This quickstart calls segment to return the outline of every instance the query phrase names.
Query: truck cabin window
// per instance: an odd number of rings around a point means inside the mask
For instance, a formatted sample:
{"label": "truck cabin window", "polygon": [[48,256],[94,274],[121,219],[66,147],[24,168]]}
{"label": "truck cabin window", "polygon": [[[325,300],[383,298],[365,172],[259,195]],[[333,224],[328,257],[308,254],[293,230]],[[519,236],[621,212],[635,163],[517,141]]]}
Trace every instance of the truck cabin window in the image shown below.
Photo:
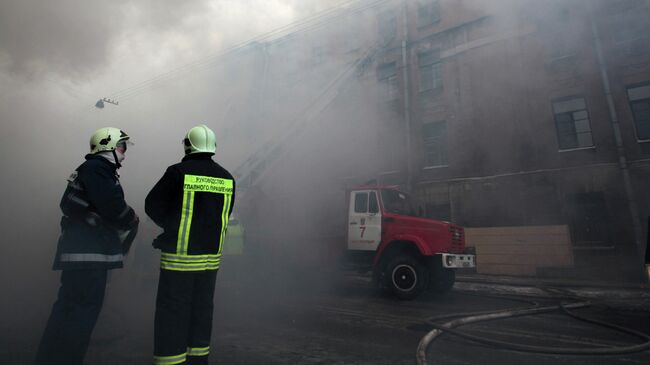
{"label": "truck cabin window", "polygon": [[405,215],[416,216],[415,211],[412,206],[407,195],[401,192],[394,190],[382,190],[381,193],[382,201],[384,205],[384,211],[391,213]]}
{"label": "truck cabin window", "polygon": [[379,208],[377,199],[376,192],[374,192],[374,191],[370,193],[369,204],[369,213],[374,214],[378,213],[379,212]]}
{"label": "truck cabin window", "polygon": [[355,202],[354,209],[355,213],[367,213],[368,211],[368,193],[356,193],[355,196]]}

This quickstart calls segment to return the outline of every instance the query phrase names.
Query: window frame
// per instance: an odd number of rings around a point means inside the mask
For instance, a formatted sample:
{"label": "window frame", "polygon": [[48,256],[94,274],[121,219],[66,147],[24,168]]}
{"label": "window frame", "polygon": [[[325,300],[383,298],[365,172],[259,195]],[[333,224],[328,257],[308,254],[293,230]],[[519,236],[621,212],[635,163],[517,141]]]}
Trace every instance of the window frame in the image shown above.
{"label": "window frame", "polygon": [[384,39],[392,39],[397,37],[398,21],[397,15],[395,9],[390,9],[382,12],[377,16],[378,22],[378,32],[380,37]]}
{"label": "window frame", "polygon": [[[390,102],[398,100],[400,92],[399,86],[399,82],[397,74],[397,62],[393,61],[384,63],[377,66],[377,79],[381,86],[382,92],[382,100],[386,102]],[[379,71],[388,68],[392,68],[392,73],[384,73]]]}
{"label": "window frame", "polygon": [[371,214],[378,214],[380,211],[379,203],[378,201],[377,192],[373,190],[374,191],[370,191],[368,199],[368,213]]}
{"label": "window frame", "polygon": [[[642,83],[630,85],[626,87],[626,94],[631,113],[634,126],[635,137],[638,143],[645,143],[650,142],[650,136],[647,138],[641,138],[639,132],[637,117],[634,110],[634,104],[647,103],[650,109],[650,95],[646,98],[632,100],[630,94],[630,90],[642,88],[646,87],[650,88],[650,82],[644,82]],[[647,122],[650,123],[650,118]]]}
{"label": "window frame", "polygon": [[[427,122],[422,124],[422,133],[423,157],[423,169],[430,169],[442,167],[447,167],[449,163],[448,133],[447,120],[438,120],[436,121]],[[444,125],[444,132],[433,137],[428,136],[425,132],[426,125],[437,125]],[[427,146],[436,146],[436,152],[438,155],[438,162],[433,164],[429,158],[431,151]]]}
{"label": "window frame", "polygon": [[[419,83],[418,87],[420,93],[422,93],[439,90],[443,89],[444,85],[443,70],[443,61],[440,56],[440,49],[432,49],[418,53],[418,59]],[[424,69],[430,72],[429,76],[427,80],[427,84],[430,83],[430,87],[425,87]],[[427,57],[431,57],[431,60],[427,61],[423,61]]]}
{"label": "window frame", "polygon": [[[551,107],[555,127],[558,146],[558,152],[564,152],[588,149],[594,149],[596,146],[593,134],[593,129],[591,125],[591,116],[586,98],[583,96],[576,95],[557,99],[551,101]],[[563,123],[567,124],[569,123],[558,121],[559,117],[568,115],[571,121],[569,125],[572,126],[573,131],[572,135],[575,136],[576,146],[567,146],[562,144],[563,140],[562,137],[570,134],[561,133],[560,125]],[[584,121],[586,120],[591,141],[591,145],[581,145],[579,137],[580,134],[586,134],[586,132],[578,132],[576,122]],[[584,107],[583,109],[572,109],[560,112],[556,112],[557,104],[570,102],[576,100],[582,100]],[[575,119],[575,114],[584,111],[587,117],[583,119]]]}
{"label": "window frame", "polygon": [[[417,0],[416,4],[417,10],[417,27],[425,27],[433,25],[438,23],[441,19],[441,8],[439,0]],[[421,15],[423,10],[427,11],[426,12],[426,16]]]}
{"label": "window frame", "polygon": [[[362,192],[355,192],[354,197],[354,213],[368,213],[369,205],[369,193],[366,191]],[[360,197],[364,197],[365,199],[365,210],[361,211],[358,209],[360,204],[359,196]]]}

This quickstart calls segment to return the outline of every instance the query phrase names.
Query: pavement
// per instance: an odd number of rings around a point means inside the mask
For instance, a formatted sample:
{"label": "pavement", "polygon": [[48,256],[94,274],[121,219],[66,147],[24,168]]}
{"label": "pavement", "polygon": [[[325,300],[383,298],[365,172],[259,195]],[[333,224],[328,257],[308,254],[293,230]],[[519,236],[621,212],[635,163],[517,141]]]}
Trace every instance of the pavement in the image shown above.
{"label": "pavement", "polygon": [[565,301],[570,299],[584,301],[602,305],[619,310],[634,311],[642,313],[650,313],[650,285],[643,283],[619,283],[603,281],[592,281],[569,279],[550,279],[531,277],[516,277],[472,274],[470,275],[458,275],[454,290],[479,293],[488,293],[496,295],[509,295],[564,300]]}
{"label": "pavement", "polygon": [[[458,275],[454,289],[446,295],[409,301],[400,301],[379,294],[369,285],[370,277],[361,275],[343,278],[341,287],[336,287],[333,280],[322,286],[301,284],[311,282],[303,276],[277,277],[273,280],[251,280],[250,276],[237,278],[234,272],[224,271],[218,281],[215,299],[215,323],[213,332],[215,363],[240,364],[413,364],[416,346],[422,337],[431,329],[430,318],[457,313],[499,310],[522,306],[522,297],[528,297],[542,305],[553,304],[566,299],[588,300],[595,304],[584,311],[588,316],[609,321],[644,332],[650,327],[650,286],[646,284],[552,278],[518,277],[472,274]],[[86,360],[87,365],[121,364],[134,365],[150,362],[152,349],[153,312],[155,305],[155,277],[136,281],[133,273],[124,272],[115,275]],[[578,347],[603,345],[619,346],[639,341],[570,321],[559,314],[479,324],[462,328],[474,334],[507,340],[520,339],[533,344],[561,345]],[[538,356],[493,350],[445,334],[429,348],[430,364],[479,364],[488,363],[537,365],[542,364],[650,364],[650,353],[645,352],[616,357],[583,358]],[[6,332],[0,339],[0,363],[16,365],[30,364],[44,321],[44,316],[8,316],[2,324]],[[49,313],[49,300],[44,310]]]}
{"label": "pavement", "polygon": [[541,286],[564,287],[616,289],[646,291],[650,290],[650,283],[595,280],[576,279],[572,278],[547,278],[533,277],[511,276],[497,275],[475,274],[462,274],[456,276],[457,282],[482,283],[486,283],[502,285],[529,286]]}

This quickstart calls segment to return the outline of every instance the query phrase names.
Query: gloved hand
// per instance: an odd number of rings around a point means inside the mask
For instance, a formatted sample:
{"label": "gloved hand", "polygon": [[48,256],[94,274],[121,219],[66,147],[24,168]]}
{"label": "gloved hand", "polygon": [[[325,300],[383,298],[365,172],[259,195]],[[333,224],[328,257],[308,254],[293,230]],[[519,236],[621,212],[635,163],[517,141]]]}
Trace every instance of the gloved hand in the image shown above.
{"label": "gloved hand", "polygon": [[160,242],[157,236],[152,242],[152,247],[155,249],[160,249]]}

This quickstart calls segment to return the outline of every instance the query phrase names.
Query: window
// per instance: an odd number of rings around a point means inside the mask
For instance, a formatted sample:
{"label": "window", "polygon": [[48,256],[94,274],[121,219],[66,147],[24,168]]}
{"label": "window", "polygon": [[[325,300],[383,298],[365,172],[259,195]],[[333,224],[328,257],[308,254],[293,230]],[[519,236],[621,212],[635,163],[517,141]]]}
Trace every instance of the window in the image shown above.
{"label": "window", "polygon": [[648,84],[643,86],[628,88],[627,92],[634,119],[637,136],[638,141],[650,141],[650,84]]}
{"label": "window", "polygon": [[440,58],[440,53],[438,49],[425,52],[418,54],[419,72],[420,82],[419,84],[420,92],[442,88],[442,64]]}
{"label": "window", "polygon": [[448,164],[447,151],[447,129],[445,120],[439,122],[425,123],[423,126],[423,141],[425,166],[429,167],[444,166]]}
{"label": "window", "polygon": [[374,214],[379,212],[379,208],[377,198],[376,191],[375,193],[374,191],[370,193],[369,208],[369,213],[373,213]]}
{"label": "window", "polygon": [[383,64],[378,67],[377,72],[378,79],[382,87],[382,96],[385,101],[392,101],[397,99],[399,91],[398,86],[397,77],[396,62],[390,62],[392,63]]}
{"label": "window", "polygon": [[439,1],[437,0],[418,0],[417,8],[418,14],[418,26],[424,26],[436,23],[440,20]]}
{"label": "window", "polygon": [[589,117],[584,98],[574,98],[566,100],[553,102],[553,109],[554,113],[559,145],[560,150],[589,147],[593,146],[593,141]]}
{"label": "window", "polygon": [[381,195],[384,208],[385,212],[404,215],[416,216],[415,212],[408,196],[400,191],[386,189],[381,191]]}
{"label": "window", "polygon": [[354,209],[355,213],[366,213],[368,210],[368,193],[355,193],[355,207]]}
{"label": "window", "polygon": [[384,12],[379,15],[379,31],[380,37],[386,40],[392,39],[396,36],[397,32],[397,17],[394,10],[389,10]]}

